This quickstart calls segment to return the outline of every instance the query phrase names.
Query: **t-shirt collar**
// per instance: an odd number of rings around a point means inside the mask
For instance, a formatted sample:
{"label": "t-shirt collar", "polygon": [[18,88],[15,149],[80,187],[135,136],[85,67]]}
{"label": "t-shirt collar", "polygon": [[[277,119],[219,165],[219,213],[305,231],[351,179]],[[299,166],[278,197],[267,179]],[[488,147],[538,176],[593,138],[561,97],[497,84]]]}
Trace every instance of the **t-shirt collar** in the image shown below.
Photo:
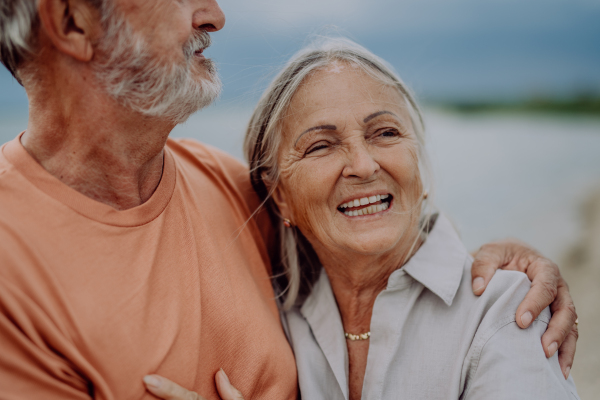
{"label": "t-shirt collar", "polygon": [[3,145],[0,150],[4,156],[16,169],[22,175],[38,189],[83,216],[101,223],[114,226],[129,227],[141,226],[154,220],[162,213],[169,203],[174,192],[176,183],[176,163],[169,149],[165,145],[164,156],[163,173],[159,184],[155,191],[148,201],[136,207],[126,210],[117,210],[108,205],[92,199],[66,185],[43,168],[27,151],[21,143],[20,139],[23,134],[23,131],[18,137]]}

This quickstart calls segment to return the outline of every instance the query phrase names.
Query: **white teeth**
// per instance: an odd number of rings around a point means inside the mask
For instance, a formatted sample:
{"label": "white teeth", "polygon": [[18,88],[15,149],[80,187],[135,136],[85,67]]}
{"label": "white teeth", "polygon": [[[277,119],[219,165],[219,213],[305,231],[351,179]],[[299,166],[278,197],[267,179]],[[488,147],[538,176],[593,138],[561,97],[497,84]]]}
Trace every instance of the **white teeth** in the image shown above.
{"label": "white teeth", "polygon": [[353,217],[359,216],[368,215],[381,212],[387,210],[389,207],[389,203],[381,203],[383,204],[372,205],[356,210],[348,211],[344,211],[344,214],[348,216]]}
{"label": "white teeth", "polygon": [[351,200],[339,206],[341,209],[358,207],[363,206],[368,206],[358,210],[348,211],[344,211],[344,214],[351,216],[367,215],[383,211],[389,209],[389,203],[385,202],[381,204],[375,205],[368,205],[370,204],[385,200],[385,199],[389,198],[389,194],[385,194],[381,195],[376,195],[365,197],[359,199]]}

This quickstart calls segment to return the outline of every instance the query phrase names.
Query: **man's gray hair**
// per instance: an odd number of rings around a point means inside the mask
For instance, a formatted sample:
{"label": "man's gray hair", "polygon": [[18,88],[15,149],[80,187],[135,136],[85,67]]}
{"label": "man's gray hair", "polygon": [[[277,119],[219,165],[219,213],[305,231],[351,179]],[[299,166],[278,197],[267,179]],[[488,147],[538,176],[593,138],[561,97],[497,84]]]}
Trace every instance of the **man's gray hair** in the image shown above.
{"label": "man's gray hair", "polygon": [[[21,80],[18,74],[18,70],[27,59],[34,53],[36,45],[36,36],[39,26],[39,20],[37,8],[37,0],[1,0],[0,5],[0,59],[5,66],[20,83]],[[86,0],[91,4],[101,10],[105,0]]]}
{"label": "man's gray hair", "polygon": [[[284,309],[288,309],[294,305],[298,297],[309,293],[320,272],[321,267],[312,247],[308,241],[297,228],[285,228],[277,207],[271,196],[279,180],[278,153],[282,140],[281,123],[287,112],[291,100],[306,78],[315,72],[323,69],[335,62],[344,62],[359,68],[373,78],[388,86],[395,88],[404,100],[410,115],[419,146],[418,156],[421,179],[431,199],[431,170],[425,149],[424,126],[420,110],[411,92],[386,62],[363,47],[345,38],[323,38],[294,55],[266,90],[255,109],[247,128],[244,145],[244,153],[250,165],[252,185],[267,208],[275,224],[280,242],[280,252],[281,266],[273,265],[276,279],[275,285],[279,287],[281,295],[285,294]],[[422,231],[428,227],[431,202],[429,199],[422,210]]]}

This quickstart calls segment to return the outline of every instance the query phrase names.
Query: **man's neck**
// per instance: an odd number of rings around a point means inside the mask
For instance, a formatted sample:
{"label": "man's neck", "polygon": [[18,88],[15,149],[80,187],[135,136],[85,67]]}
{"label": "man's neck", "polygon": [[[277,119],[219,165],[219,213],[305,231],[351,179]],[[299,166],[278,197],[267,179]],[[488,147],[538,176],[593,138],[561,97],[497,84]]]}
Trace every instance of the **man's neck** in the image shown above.
{"label": "man's neck", "polygon": [[90,198],[108,205],[118,210],[125,210],[142,204],[150,198],[159,184],[162,174],[164,149],[168,136],[174,125],[170,122],[149,118],[125,109],[106,96],[90,93],[77,93],[76,85],[68,84],[68,90],[56,86],[42,92],[30,93],[30,114],[28,128],[20,140],[28,153],[51,174],[67,185]]}

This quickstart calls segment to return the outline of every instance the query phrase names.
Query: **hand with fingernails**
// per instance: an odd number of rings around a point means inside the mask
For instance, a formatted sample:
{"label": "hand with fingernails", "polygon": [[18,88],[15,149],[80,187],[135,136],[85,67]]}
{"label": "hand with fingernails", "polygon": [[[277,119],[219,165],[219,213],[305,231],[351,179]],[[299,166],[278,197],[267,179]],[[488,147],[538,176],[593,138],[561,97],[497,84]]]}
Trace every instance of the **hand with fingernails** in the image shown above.
{"label": "hand with fingernails", "polygon": [[513,270],[526,273],[532,283],[531,289],[519,306],[516,313],[516,321],[519,327],[526,328],[531,324],[546,307],[550,306],[552,317],[547,330],[542,337],[542,345],[547,358],[551,357],[558,351],[558,358],[564,377],[568,378],[574,358],[578,335],[576,311],[566,283],[560,274],[557,265],[523,243],[514,238],[483,245],[474,256],[474,261],[471,269],[473,293],[481,296],[497,269]]}
{"label": "hand with fingernails", "polygon": [[[142,379],[148,391],[157,397],[166,400],[206,400],[205,398],[196,393],[186,389],[166,378],[156,375],[147,375]],[[242,394],[230,383],[229,379],[222,368],[215,374],[215,381],[219,395],[222,400],[243,400]]]}

